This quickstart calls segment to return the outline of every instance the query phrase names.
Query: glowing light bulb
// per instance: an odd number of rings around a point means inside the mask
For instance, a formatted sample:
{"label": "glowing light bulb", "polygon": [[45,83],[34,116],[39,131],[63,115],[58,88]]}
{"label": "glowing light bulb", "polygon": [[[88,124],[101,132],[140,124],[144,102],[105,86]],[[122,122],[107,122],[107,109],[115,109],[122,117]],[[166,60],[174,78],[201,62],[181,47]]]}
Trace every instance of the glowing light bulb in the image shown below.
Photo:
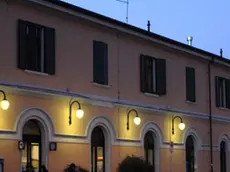
{"label": "glowing light bulb", "polygon": [[1,103],[1,107],[3,110],[7,110],[9,108],[10,104],[8,100],[2,100]]}
{"label": "glowing light bulb", "polygon": [[84,111],[82,109],[78,109],[76,112],[76,116],[80,119],[84,116]]}
{"label": "glowing light bulb", "polygon": [[180,130],[184,130],[185,128],[185,124],[183,122],[179,124],[179,128]]}
{"label": "glowing light bulb", "polygon": [[141,121],[140,117],[136,117],[134,118],[134,122],[136,125],[140,125]]}

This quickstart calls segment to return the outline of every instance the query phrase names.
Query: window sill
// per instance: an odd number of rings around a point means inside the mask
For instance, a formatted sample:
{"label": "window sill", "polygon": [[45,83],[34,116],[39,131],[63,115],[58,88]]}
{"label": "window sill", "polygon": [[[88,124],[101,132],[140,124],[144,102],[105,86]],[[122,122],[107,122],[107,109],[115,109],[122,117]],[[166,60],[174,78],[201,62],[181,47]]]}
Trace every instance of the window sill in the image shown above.
{"label": "window sill", "polygon": [[25,69],[24,71],[27,73],[29,73],[43,76],[49,76],[49,74],[41,72],[34,71]]}
{"label": "window sill", "polygon": [[197,103],[198,102],[186,101],[188,100],[184,101],[188,104],[192,104],[196,105]]}
{"label": "window sill", "polygon": [[111,88],[111,85],[105,85],[93,82],[92,80],[91,82],[93,86],[94,86],[106,88]]}
{"label": "window sill", "polygon": [[159,97],[159,95],[151,93],[144,93],[144,95],[154,97]]}
{"label": "window sill", "polygon": [[221,110],[229,111],[230,109],[223,107],[219,107],[220,111]]}

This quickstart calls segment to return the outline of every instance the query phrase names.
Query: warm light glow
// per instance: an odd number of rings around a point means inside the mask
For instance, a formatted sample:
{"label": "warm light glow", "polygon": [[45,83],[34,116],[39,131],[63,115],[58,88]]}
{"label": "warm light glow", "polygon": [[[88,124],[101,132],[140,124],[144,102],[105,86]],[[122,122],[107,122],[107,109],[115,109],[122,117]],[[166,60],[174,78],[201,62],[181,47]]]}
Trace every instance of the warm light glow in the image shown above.
{"label": "warm light glow", "polygon": [[140,117],[136,117],[134,118],[134,122],[136,125],[140,125],[141,121]]}
{"label": "warm light glow", "polygon": [[9,108],[10,104],[8,100],[2,100],[1,103],[1,107],[3,110],[7,110]]}
{"label": "warm light glow", "polygon": [[185,124],[183,122],[179,124],[179,128],[180,130],[184,130],[185,128]]}
{"label": "warm light glow", "polygon": [[84,116],[84,111],[82,109],[78,109],[76,112],[76,116],[80,119]]}

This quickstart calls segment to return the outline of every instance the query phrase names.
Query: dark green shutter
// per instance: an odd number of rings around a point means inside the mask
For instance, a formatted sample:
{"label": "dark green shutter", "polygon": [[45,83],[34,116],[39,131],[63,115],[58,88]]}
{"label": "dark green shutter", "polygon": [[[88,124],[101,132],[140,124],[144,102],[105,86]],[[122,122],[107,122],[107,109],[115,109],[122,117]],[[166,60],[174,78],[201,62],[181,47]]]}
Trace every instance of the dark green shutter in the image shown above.
{"label": "dark green shutter", "polygon": [[108,48],[107,44],[104,43],[99,41],[93,41],[93,80],[94,82],[99,84],[108,85]]}
{"label": "dark green shutter", "polygon": [[186,67],[186,100],[191,102],[195,102],[196,100],[196,91],[195,86],[196,88],[195,77],[195,69],[190,67]]}
{"label": "dark green shutter", "polygon": [[220,91],[219,87],[220,87],[219,83],[220,79],[217,75],[215,78],[215,83],[216,97],[216,107],[220,107],[220,94],[219,89]]}
{"label": "dark green shutter", "polygon": [[55,29],[46,27],[44,29],[44,62],[45,60],[44,68],[44,72],[49,74],[51,75],[55,74]]}
{"label": "dark green shutter", "polygon": [[103,57],[104,67],[104,85],[108,85],[108,45],[105,43],[103,43],[103,47],[104,57],[103,55],[104,59]]}
{"label": "dark green shutter", "polygon": [[230,109],[230,80],[228,79],[226,79],[226,108]]}
{"label": "dark green shutter", "polygon": [[144,55],[140,55],[140,91],[144,93],[146,92],[146,79],[145,81],[146,75],[145,77],[146,73],[145,70],[146,72],[145,62],[145,56]]}
{"label": "dark green shutter", "polygon": [[18,68],[22,69],[26,69],[26,63],[27,53],[26,49],[27,51],[27,47],[26,30],[26,22],[21,20],[18,20]]}
{"label": "dark green shutter", "polygon": [[156,59],[156,91],[158,95],[165,95],[166,93],[166,60],[164,59]]}

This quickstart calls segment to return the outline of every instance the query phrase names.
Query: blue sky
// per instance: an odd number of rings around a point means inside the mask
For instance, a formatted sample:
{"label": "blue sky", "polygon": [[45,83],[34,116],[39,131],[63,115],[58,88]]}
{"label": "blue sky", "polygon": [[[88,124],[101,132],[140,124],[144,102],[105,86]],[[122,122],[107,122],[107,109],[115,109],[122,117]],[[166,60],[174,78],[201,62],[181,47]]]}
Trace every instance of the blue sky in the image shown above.
{"label": "blue sky", "polygon": [[[151,20],[151,31],[157,34],[182,42],[187,43],[186,38],[189,36],[193,36],[193,46],[210,52],[218,55],[221,47],[223,50],[223,56],[230,59],[230,38],[230,25],[229,21],[230,15],[230,0],[165,0],[129,0],[129,24],[145,29],[147,29],[147,20]],[[125,22],[126,12],[126,4],[118,2],[115,0],[62,0],[64,1],[100,14]]]}

